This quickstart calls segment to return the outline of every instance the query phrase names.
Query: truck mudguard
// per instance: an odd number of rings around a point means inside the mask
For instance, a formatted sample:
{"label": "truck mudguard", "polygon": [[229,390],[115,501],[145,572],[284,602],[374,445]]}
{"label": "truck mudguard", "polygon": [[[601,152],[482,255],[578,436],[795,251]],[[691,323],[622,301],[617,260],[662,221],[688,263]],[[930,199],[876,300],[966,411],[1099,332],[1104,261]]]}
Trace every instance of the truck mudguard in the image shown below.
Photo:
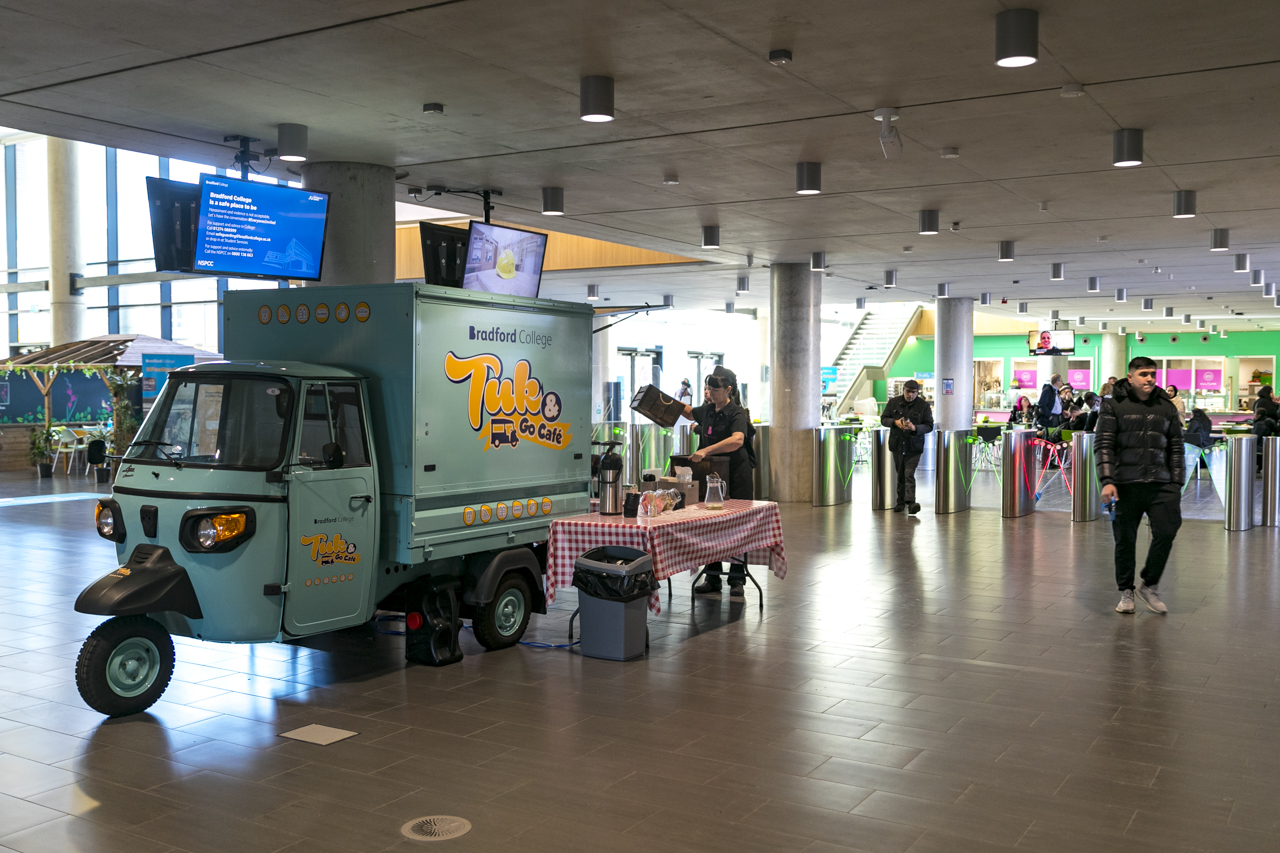
{"label": "truck mudguard", "polygon": [[463,601],[472,605],[486,604],[492,600],[502,577],[507,573],[514,570],[526,575],[534,601],[530,602],[534,613],[546,614],[546,605],[542,570],[536,557],[530,549],[525,547],[517,547],[497,553],[484,569],[474,574],[475,584],[463,594]]}
{"label": "truck mudguard", "polygon": [[192,619],[203,619],[203,613],[187,571],[173,560],[168,548],[140,543],[123,566],[104,576],[84,590],[77,599],[74,608],[77,612],[109,616],[136,615],[172,611]]}

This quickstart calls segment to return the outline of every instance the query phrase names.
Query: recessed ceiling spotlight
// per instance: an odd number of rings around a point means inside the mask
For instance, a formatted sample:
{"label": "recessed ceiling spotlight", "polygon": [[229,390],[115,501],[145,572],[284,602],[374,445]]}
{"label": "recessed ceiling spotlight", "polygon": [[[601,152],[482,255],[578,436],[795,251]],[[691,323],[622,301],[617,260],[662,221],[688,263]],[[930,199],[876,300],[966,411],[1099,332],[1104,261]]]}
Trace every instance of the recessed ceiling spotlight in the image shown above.
{"label": "recessed ceiling spotlight", "polygon": [[542,187],[542,211],[543,215],[554,216],[560,216],[564,215],[564,191],[562,187]]}
{"label": "recessed ceiling spotlight", "polygon": [[580,78],[580,118],[584,121],[596,123],[614,121],[614,79],[607,76],[592,75]]}
{"label": "recessed ceiling spotlight", "polygon": [[307,160],[308,154],[308,126],[300,124],[279,124],[277,130],[277,157],[282,160],[290,162],[302,162]]}
{"label": "recessed ceiling spotlight", "polygon": [[1038,11],[1033,9],[1009,9],[996,15],[996,65],[1003,67],[1023,67],[1035,63],[1038,58]]}
{"label": "recessed ceiling spotlight", "polygon": [[802,195],[819,194],[821,190],[821,163],[815,162],[797,162],[795,169],[795,192]]}
{"label": "recessed ceiling spotlight", "polygon": [[1050,280],[1055,281],[1061,281],[1065,279],[1065,262],[1056,262],[1051,265],[1051,271]]}
{"label": "recessed ceiling spotlight", "polygon": [[1250,286],[1262,286],[1264,283],[1265,271],[1261,269],[1251,270]]}
{"label": "recessed ceiling spotlight", "polygon": [[939,231],[939,211],[936,209],[921,209],[918,214],[918,233],[922,235],[936,235]]}
{"label": "recessed ceiling spotlight", "polygon": [[599,284],[587,284],[587,295],[586,297],[587,301],[599,301]]}
{"label": "recessed ceiling spotlight", "polygon": [[679,178],[676,173],[665,174],[662,180],[663,185],[674,186],[679,184]]}
{"label": "recessed ceiling spotlight", "polygon": [[903,153],[903,144],[897,128],[892,125],[893,121],[899,118],[897,108],[879,108],[874,111],[873,118],[881,123],[879,137],[884,156],[888,159],[896,158]]}
{"label": "recessed ceiling spotlight", "polygon": [[739,275],[737,278],[735,294],[740,295],[747,294],[749,291],[749,276],[745,275]]}
{"label": "recessed ceiling spotlight", "polygon": [[1228,251],[1230,247],[1229,234],[1229,229],[1225,228],[1216,228],[1212,229],[1210,251]]}
{"label": "recessed ceiling spotlight", "polygon": [[1096,276],[1088,277],[1087,292],[1092,293],[1100,292],[1101,277]]}
{"label": "recessed ceiling spotlight", "polygon": [[1129,167],[1142,165],[1143,135],[1143,130],[1134,128],[1123,128],[1116,130],[1113,134],[1113,165],[1117,167]]}
{"label": "recessed ceiling spotlight", "polygon": [[957,159],[960,155],[959,148],[955,147],[947,147],[942,149],[940,155],[942,159]]}
{"label": "recessed ceiling spotlight", "polygon": [[1103,243],[1108,242],[1109,238],[1108,236],[1098,236],[1095,242]]}
{"label": "recessed ceiling spotlight", "polygon": [[720,229],[718,225],[704,225],[702,228],[702,248],[707,249],[716,249],[720,248]]}
{"label": "recessed ceiling spotlight", "polygon": [[1248,253],[1236,253],[1235,258],[1234,267],[1233,271],[1237,273],[1250,272],[1250,257]]}
{"label": "recessed ceiling spotlight", "polygon": [[896,288],[897,284],[897,270],[886,270],[884,273],[884,288]]}
{"label": "recessed ceiling spotlight", "polygon": [[912,253],[913,251],[913,247],[911,246],[905,246],[901,249],[903,253]]}
{"label": "recessed ceiling spotlight", "polygon": [[1152,269],[1152,274],[1159,274],[1162,272],[1162,268],[1158,266],[1157,266]]}
{"label": "recessed ceiling spotlight", "polygon": [[1175,207],[1173,218],[1192,218],[1196,217],[1197,199],[1196,190],[1180,190],[1175,192]]}
{"label": "recessed ceiling spotlight", "polygon": [[1073,98],[1082,97],[1085,93],[1083,86],[1078,83],[1064,84],[1060,90],[1060,96],[1066,98]]}
{"label": "recessed ceiling spotlight", "polygon": [[949,230],[954,233],[958,233],[960,230],[960,221],[953,221],[950,226]]}
{"label": "recessed ceiling spotlight", "polygon": [[1012,262],[1015,258],[1014,241],[999,241],[998,248],[998,261],[1003,262]]}
{"label": "recessed ceiling spotlight", "polygon": [[1150,311],[1154,310],[1154,298],[1144,298],[1142,301],[1142,311]]}
{"label": "recessed ceiling spotlight", "polygon": [[785,66],[791,63],[793,59],[791,51],[787,49],[775,49],[770,51],[768,61],[772,64],[779,67]]}

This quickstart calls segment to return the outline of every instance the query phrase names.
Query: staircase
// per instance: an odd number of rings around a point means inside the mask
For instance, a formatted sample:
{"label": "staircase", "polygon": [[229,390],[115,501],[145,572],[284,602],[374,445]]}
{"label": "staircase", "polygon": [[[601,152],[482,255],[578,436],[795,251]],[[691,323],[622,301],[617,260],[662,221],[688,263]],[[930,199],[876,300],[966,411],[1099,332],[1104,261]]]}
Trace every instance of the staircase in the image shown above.
{"label": "staircase", "polygon": [[887,306],[867,311],[860,320],[853,333],[835,360],[837,379],[832,389],[839,401],[838,410],[842,412],[852,407],[857,398],[850,391],[861,392],[860,387],[875,379],[885,379],[884,374],[905,343],[906,333],[911,327],[919,309],[915,306]]}

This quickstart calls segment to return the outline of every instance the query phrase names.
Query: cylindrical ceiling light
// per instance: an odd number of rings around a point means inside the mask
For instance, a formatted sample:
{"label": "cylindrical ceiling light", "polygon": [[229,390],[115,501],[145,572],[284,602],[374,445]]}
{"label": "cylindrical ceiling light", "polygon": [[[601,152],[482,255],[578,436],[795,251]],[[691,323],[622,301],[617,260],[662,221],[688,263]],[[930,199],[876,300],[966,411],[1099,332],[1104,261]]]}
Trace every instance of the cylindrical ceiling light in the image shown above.
{"label": "cylindrical ceiling light", "polygon": [[1226,329],[1224,328],[1219,332],[1220,338],[1225,339],[1228,337],[1228,333]]}
{"label": "cylindrical ceiling light", "polygon": [[741,275],[737,277],[735,293],[739,295],[745,294],[749,292],[749,276],[745,275]]}
{"label": "cylindrical ceiling light", "polygon": [[855,306],[857,310],[865,310],[866,308],[867,298],[855,298]]}
{"label": "cylindrical ceiling light", "polygon": [[1029,313],[1029,302],[1018,302],[1017,313],[1023,315],[1024,315]]}
{"label": "cylindrical ceiling light", "polygon": [[1060,311],[1056,309],[1050,310],[1050,320],[1054,321],[1058,321],[1060,318]]}
{"label": "cylindrical ceiling light", "polygon": [[726,301],[725,306],[725,314],[735,314],[735,307],[733,301]]}
{"label": "cylindrical ceiling light", "polygon": [[1274,307],[1280,307],[1280,294],[1277,294],[1274,298],[1274,304],[1273,302]]}
{"label": "cylindrical ceiling light", "polygon": [[1164,318],[1174,318],[1174,308],[1171,306],[1166,306],[1163,311]]}
{"label": "cylindrical ceiling light", "polygon": [[663,294],[663,307],[674,308],[674,295],[670,294]]}
{"label": "cylindrical ceiling light", "polygon": [[1207,328],[1207,321],[1203,320],[1197,320],[1196,325],[1198,330],[1203,330]]}
{"label": "cylindrical ceiling light", "polygon": [[1210,251],[1228,251],[1230,247],[1229,242],[1229,229],[1225,228],[1216,228],[1212,229]]}
{"label": "cylindrical ceiling light", "polygon": [[587,284],[587,295],[586,297],[587,301],[599,301],[599,284]]}
{"label": "cylindrical ceiling light", "polygon": [[1127,302],[1127,288],[1117,288],[1115,292],[1115,301],[1119,303]]}
{"label": "cylindrical ceiling light", "polygon": [[1192,321],[1192,317],[1191,314],[1184,314],[1182,320],[1182,325],[1190,325]]}
{"label": "cylindrical ceiling light", "polygon": [[608,122],[614,120],[614,79],[607,76],[585,76],[580,79],[580,119],[590,122]]}
{"label": "cylindrical ceiling light", "polygon": [[1015,256],[1014,245],[1014,241],[999,241],[998,248],[998,261],[1003,262],[1009,262],[1014,260]]}
{"label": "cylindrical ceiling light", "polygon": [[1142,301],[1142,311],[1152,311],[1154,308],[1154,298],[1144,298]]}
{"label": "cylindrical ceiling light", "polygon": [[918,214],[919,234],[924,235],[934,235],[939,232],[940,212],[935,209],[921,209]]}
{"label": "cylindrical ceiling light", "polygon": [[1051,273],[1050,280],[1055,281],[1060,281],[1065,280],[1065,263],[1061,262],[1051,264]]}
{"label": "cylindrical ceiling light", "polygon": [[720,227],[717,225],[704,225],[702,228],[702,248],[707,249],[716,249],[720,248]]}
{"label": "cylindrical ceiling light", "polygon": [[1129,167],[1141,165],[1142,161],[1143,137],[1143,129],[1123,128],[1113,132],[1113,165],[1117,167]]}
{"label": "cylindrical ceiling light", "polygon": [[1099,323],[1099,331],[1106,331],[1108,327],[1108,323],[1104,321]]}
{"label": "cylindrical ceiling light", "polygon": [[300,124],[279,124],[277,130],[277,157],[282,160],[293,162],[302,162],[308,159],[308,126]]}
{"label": "cylindrical ceiling light", "polygon": [[1035,63],[1038,58],[1038,11],[1033,9],[1009,9],[996,15],[996,65],[1003,67],[1022,67]]}
{"label": "cylindrical ceiling light", "polygon": [[543,215],[555,216],[560,216],[564,215],[564,191],[562,187],[542,187],[542,211]]}
{"label": "cylindrical ceiling light", "polygon": [[1275,294],[1275,282],[1268,282],[1263,285],[1263,294],[1264,298],[1272,298]]}
{"label": "cylindrical ceiling light", "polygon": [[1250,286],[1261,286],[1264,284],[1265,270],[1258,269],[1251,271],[1250,280]]}
{"label": "cylindrical ceiling light", "polygon": [[1239,273],[1250,272],[1250,255],[1247,253],[1238,253],[1235,255],[1234,272]]}
{"label": "cylindrical ceiling light", "polygon": [[937,297],[949,297],[949,282],[942,282],[937,285],[937,289],[936,293]]}
{"label": "cylindrical ceiling light", "polygon": [[989,292],[982,292],[980,296],[979,304],[983,306],[990,306],[992,303],[992,294]]}
{"label": "cylindrical ceiling light", "polygon": [[1175,193],[1175,210],[1173,216],[1175,218],[1194,218],[1197,211],[1197,198],[1195,190],[1180,190]]}
{"label": "cylindrical ceiling light", "polygon": [[1087,292],[1094,293],[1100,292],[1101,278],[1097,276],[1088,277]]}
{"label": "cylindrical ceiling light", "polygon": [[813,252],[811,256],[811,271],[823,271],[826,269],[825,256],[825,252]]}
{"label": "cylindrical ceiling light", "polygon": [[1219,333],[1219,327],[1216,323],[1210,326],[1210,332],[1214,334]]}
{"label": "cylindrical ceiling light", "polygon": [[1127,327],[1123,326],[1119,326],[1117,330],[1117,334],[1123,336],[1127,334]]}
{"label": "cylindrical ceiling light", "polygon": [[821,163],[815,162],[798,162],[796,166],[796,176],[795,193],[804,195],[821,193]]}
{"label": "cylindrical ceiling light", "polygon": [[886,270],[884,273],[884,288],[896,288],[897,284],[897,270]]}
{"label": "cylindrical ceiling light", "polygon": [[1076,323],[1077,326],[1082,326],[1086,325],[1087,320],[1085,316],[1078,316]]}

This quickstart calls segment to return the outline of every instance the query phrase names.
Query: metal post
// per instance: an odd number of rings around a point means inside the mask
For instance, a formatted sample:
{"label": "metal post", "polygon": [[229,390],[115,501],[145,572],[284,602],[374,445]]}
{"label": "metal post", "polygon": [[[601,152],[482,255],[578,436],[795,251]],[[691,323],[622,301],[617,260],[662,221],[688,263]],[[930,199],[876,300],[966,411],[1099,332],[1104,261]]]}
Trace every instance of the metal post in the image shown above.
{"label": "metal post", "polygon": [[[766,424],[758,424],[755,430],[755,450],[757,466],[754,470],[754,497],[758,500],[770,500],[770,461],[769,438],[770,425]],[[685,427],[685,440],[688,441],[691,437],[689,430]]]}
{"label": "metal post", "polygon": [[970,510],[971,505],[971,487],[973,480],[973,455],[969,439],[975,432],[971,429],[957,430],[935,430],[936,453],[935,502],[935,514],[946,514]]}
{"label": "metal post", "polygon": [[1077,430],[1072,437],[1072,522],[1085,522],[1097,520],[1101,517],[1100,485],[1098,481],[1094,446],[1096,434]]}
{"label": "metal post", "polygon": [[1262,526],[1273,527],[1280,527],[1280,437],[1269,436],[1262,439]]}
{"label": "metal post", "polygon": [[1251,529],[1253,524],[1255,453],[1256,437],[1252,435],[1228,435],[1225,484],[1223,500],[1225,509],[1224,516],[1224,528],[1230,531],[1242,531]]}
{"label": "metal post", "polygon": [[659,469],[665,474],[670,463],[670,458],[673,453],[673,439],[672,430],[655,424],[632,424],[631,429],[631,440],[628,457],[631,482],[637,484],[641,482],[645,469]]}
{"label": "metal post", "polygon": [[1028,429],[1005,432],[1002,436],[1001,462],[1002,468],[1002,518],[1016,518],[1031,514],[1035,509],[1035,482],[1036,478],[1034,445],[1035,431]]}
{"label": "metal post", "polygon": [[872,477],[872,510],[890,510],[897,502],[897,476],[893,456],[889,449],[890,430],[886,428],[871,429],[871,445],[870,454]]}
{"label": "metal post", "polygon": [[813,431],[813,481],[812,506],[828,506],[846,503],[852,501],[852,483],[851,478],[854,454],[855,428],[848,426],[817,427]]}

